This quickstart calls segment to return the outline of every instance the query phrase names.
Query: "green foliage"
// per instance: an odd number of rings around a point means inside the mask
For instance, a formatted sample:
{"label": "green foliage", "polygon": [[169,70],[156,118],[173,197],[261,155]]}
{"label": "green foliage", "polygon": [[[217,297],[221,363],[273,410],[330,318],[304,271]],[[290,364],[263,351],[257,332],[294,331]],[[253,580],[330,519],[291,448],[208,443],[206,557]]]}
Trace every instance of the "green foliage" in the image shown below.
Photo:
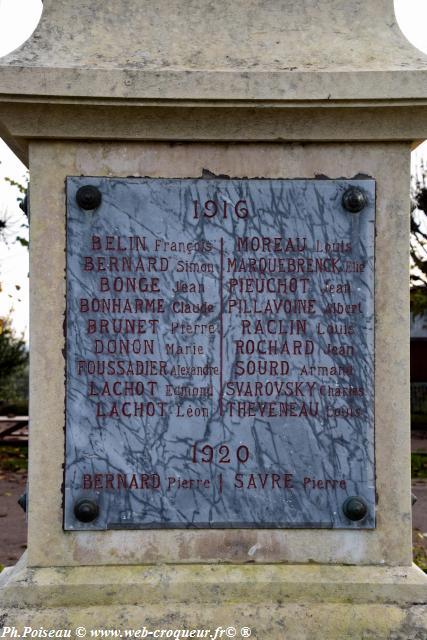
{"label": "green foliage", "polygon": [[26,415],[28,412],[28,364],[29,358],[27,349],[24,339],[16,336],[10,326],[10,323],[6,321],[3,326],[3,330],[0,336],[0,414],[4,415],[13,414],[22,414]]}
{"label": "green foliage", "polygon": [[0,386],[0,415],[28,415],[28,393],[29,381],[28,366],[20,368],[12,375],[5,382],[1,381]]}
{"label": "green foliage", "polygon": [[411,290],[410,294],[411,308],[412,313],[416,316],[423,315],[427,308],[427,286],[414,286]]}
{"label": "green foliage", "polygon": [[16,473],[26,472],[28,467],[28,446],[15,447],[10,445],[2,445],[0,448],[0,471],[10,471]]}
{"label": "green foliage", "polygon": [[0,375],[2,378],[10,376],[17,368],[27,363],[28,359],[28,354],[24,340],[16,337],[8,321],[3,323],[3,330],[0,335]]}
{"label": "green foliage", "polygon": [[5,181],[7,182],[12,186],[17,188],[20,193],[25,194],[27,187],[27,185],[25,185],[10,178],[6,177],[5,176]]}
{"label": "green foliage", "polygon": [[10,184],[10,185],[18,190],[21,195],[22,193],[22,197],[18,197],[17,200],[20,204],[24,199],[28,189],[28,175],[24,184],[8,177],[4,178],[6,182]]}
{"label": "green foliage", "polygon": [[427,478],[427,454],[419,453],[411,453],[411,472],[412,478]]}
{"label": "green foliage", "polygon": [[16,239],[16,241],[20,243],[22,246],[27,247],[29,246],[29,241],[23,237],[17,236]]}

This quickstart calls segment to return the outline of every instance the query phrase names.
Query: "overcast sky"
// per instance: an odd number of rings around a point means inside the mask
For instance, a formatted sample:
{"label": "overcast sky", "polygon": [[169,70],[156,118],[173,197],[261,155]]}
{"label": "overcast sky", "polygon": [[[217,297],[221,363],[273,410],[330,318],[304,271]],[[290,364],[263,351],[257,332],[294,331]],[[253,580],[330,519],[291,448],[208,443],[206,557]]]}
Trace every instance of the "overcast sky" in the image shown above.
{"label": "overcast sky", "polygon": [[[15,328],[28,339],[28,251],[17,244],[6,245],[0,240],[0,279],[3,289],[0,293],[0,317],[11,314]],[[0,57],[17,48],[31,35],[38,23],[42,10],[42,0],[0,0]],[[11,239],[18,235],[25,235],[25,230],[20,228],[24,218],[16,204],[17,192],[4,182],[4,177],[8,176],[21,182],[25,179],[26,169],[0,139],[0,218],[9,217],[11,226]],[[396,17],[405,36],[417,47],[427,53],[427,0],[395,0]],[[419,163],[420,158],[427,158],[427,142],[413,154],[413,165]]]}

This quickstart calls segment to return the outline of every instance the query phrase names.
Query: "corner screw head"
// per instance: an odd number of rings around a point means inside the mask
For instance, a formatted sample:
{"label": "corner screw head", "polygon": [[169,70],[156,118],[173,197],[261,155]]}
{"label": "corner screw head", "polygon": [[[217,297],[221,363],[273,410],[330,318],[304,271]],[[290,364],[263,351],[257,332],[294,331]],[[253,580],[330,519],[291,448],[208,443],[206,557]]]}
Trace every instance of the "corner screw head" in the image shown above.
{"label": "corner screw head", "polygon": [[76,200],[78,205],[81,209],[88,210],[94,210],[98,208],[101,203],[102,197],[100,190],[96,187],[92,185],[84,185],[77,190],[76,195]]}
{"label": "corner screw head", "polygon": [[351,187],[345,191],[342,197],[342,206],[347,210],[352,213],[358,213],[365,207],[367,203],[367,199],[365,195],[362,190],[356,187]]}
{"label": "corner screw head", "polygon": [[74,509],[74,514],[77,519],[82,522],[88,523],[94,521],[98,517],[99,513],[99,508],[97,503],[92,500],[86,499],[81,499],[75,504]]}
{"label": "corner screw head", "polygon": [[365,518],[368,512],[368,507],[366,501],[362,497],[358,496],[351,496],[345,500],[342,507],[344,515],[351,521],[359,521]]}

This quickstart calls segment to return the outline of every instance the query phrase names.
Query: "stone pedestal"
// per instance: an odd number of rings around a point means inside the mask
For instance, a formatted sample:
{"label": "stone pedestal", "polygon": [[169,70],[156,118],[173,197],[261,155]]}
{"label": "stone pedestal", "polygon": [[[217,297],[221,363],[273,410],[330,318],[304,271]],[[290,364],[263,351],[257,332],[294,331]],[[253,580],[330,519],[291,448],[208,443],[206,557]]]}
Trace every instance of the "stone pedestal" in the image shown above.
{"label": "stone pedestal", "polygon": [[422,637],[427,624],[425,601],[425,576],[417,567],[351,567],[347,566],[262,564],[258,565],[175,565],[88,567],[27,569],[18,565],[3,580],[2,602],[5,612],[4,625],[18,628],[86,629],[88,637],[91,629],[118,629],[124,634],[126,629],[199,629],[210,630],[213,638],[217,628],[235,628],[239,638],[241,628],[251,628],[251,638],[278,638],[288,637],[297,640],[336,638],[340,640],[375,638],[417,639]]}
{"label": "stone pedestal", "polygon": [[[411,145],[426,136],[427,94],[427,58],[406,43],[394,20],[392,0],[359,0],[266,4],[259,1],[210,4],[206,2],[156,4],[145,2],[60,1],[46,0],[42,20],[34,35],[23,47],[0,62],[0,128],[7,143],[29,164],[31,177],[31,400],[28,555],[0,576],[3,625],[10,627],[95,628],[210,628],[251,627],[252,637],[305,639],[420,638],[427,632],[427,578],[411,562],[410,442],[409,437],[409,166]],[[376,525],[373,529],[186,529],[63,531],[64,399],[64,331],[66,254],[65,183],[66,176],[197,178],[207,174],[249,178],[353,178],[366,175],[376,179],[375,290],[375,411]]]}

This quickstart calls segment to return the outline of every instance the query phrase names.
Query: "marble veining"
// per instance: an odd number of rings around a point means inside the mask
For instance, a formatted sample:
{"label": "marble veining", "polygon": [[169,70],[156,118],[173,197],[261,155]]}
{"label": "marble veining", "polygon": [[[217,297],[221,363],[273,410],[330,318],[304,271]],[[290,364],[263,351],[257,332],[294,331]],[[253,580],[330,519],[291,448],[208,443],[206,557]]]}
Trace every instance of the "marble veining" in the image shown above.
{"label": "marble veining", "polygon": [[[375,524],[374,417],[374,274],[375,180],[177,179],[69,177],[67,181],[66,453],[64,529],[89,530],[116,528],[290,528],[373,528]],[[102,203],[96,211],[84,211],[76,204],[75,191],[84,184],[96,185],[102,193]],[[349,521],[341,509],[348,496],[363,496],[370,513],[360,522]],[[350,213],[342,207],[342,195],[351,185],[362,189],[368,203],[359,214]],[[93,522],[81,523],[74,515],[74,504],[85,497],[99,504],[99,515]]]}

